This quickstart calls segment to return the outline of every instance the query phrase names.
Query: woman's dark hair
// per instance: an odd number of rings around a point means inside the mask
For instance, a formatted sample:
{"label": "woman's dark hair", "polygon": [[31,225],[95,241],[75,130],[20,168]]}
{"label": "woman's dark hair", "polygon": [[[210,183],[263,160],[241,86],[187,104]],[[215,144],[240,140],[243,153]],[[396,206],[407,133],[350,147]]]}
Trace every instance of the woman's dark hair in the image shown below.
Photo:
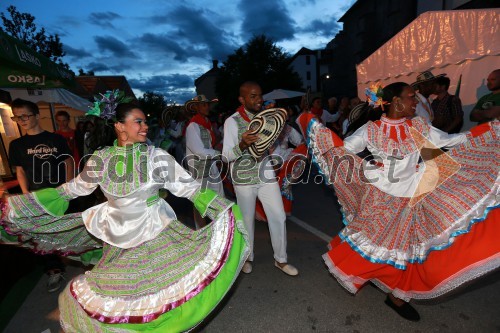
{"label": "woman's dark hair", "polygon": [[361,107],[360,116],[352,123],[350,123],[346,131],[345,137],[346,137],[352,134],[361,127],[369,121],[375,121],[380,119],[383,113],[382,108],[374,108],[367,103],[368,102],[363,102]]}
{"label": "woman's dark hair", "polygon": [[129,103],[121,103],[123,104],[118,104],[114,118],[109,120],[98,117],[95,118],[94,125],[93,129],[91,130],[88,138],[89,142],[88,145],[91,151],[99,150],[107,146],[112,146],[116,136],[114,125],[117,122],[124,122],[129,113],[134,109],[140,109],[137,105]]}
{"label": "woman's dark hair", "polygon": [[[374,121],[379,120],[384,112],[381,107],[374,108],[365,102],[363,108],[361,112],[361,116],[348,126],[346,133],[346,137],[350,135],[369,121]],[[403,89],[410,85],[404,82],[396,82],[386,86],[382,89],[383,93],[382,100],[390,104],[394,97],[399,97],[402,93]]]}
{"label": "woman's dark hair", "polygon": [[398,97],[402,94],[402,90],[406,87],[410,85],[404,82],[395,82],[386,86],[382,89],[383,91],[383,101],[388,102],[386,103],[391,103],[394,97]]}

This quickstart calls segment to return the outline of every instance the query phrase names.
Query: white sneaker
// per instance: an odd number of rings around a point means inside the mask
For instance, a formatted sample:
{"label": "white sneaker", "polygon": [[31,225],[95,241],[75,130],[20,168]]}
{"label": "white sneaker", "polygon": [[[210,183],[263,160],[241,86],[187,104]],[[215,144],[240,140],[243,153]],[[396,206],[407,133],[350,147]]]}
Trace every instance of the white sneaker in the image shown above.
{"label": "white sneaker", "polygon": [[242,268],[242,272],[246,274],[248,274],[252,272],[252,263],[248,261],[246,261],[243,266]]}
{"label": "white sneaker", "polygon": [[282,267],[279,265],[277,261],[275,261],[275,266],[286,274],[290,276],[295,276],[299,274],[298,269],[294,267],[294,266],[290,264],[286,264]]}

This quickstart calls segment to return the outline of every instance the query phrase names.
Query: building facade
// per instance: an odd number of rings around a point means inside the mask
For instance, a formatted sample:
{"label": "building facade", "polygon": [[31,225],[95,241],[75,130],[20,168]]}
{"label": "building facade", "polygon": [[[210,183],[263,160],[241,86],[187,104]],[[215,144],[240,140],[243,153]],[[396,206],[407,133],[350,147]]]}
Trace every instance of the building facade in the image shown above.
{"label": "building facade", "polygon": [[204,95],[210,100],[217,98],[216,93],[216,82],[220,72],[220,68],[218,66],[218,60],[212,60],[212,68],[208,71],[199,77],[195,80],[196,94],[199,95]]}

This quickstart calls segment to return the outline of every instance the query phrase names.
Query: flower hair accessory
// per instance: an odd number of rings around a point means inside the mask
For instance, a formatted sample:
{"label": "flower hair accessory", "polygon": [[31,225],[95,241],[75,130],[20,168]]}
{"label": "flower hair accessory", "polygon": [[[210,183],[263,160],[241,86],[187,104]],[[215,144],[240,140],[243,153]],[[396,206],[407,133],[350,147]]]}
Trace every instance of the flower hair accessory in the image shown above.
{"label": "flower hair accessory", "polygon": [[377,83],[370,86],[370,88],[365,88],[365,94],[367,98],[367,101],[371,107],[377,107],[380,106],[384,111],[384,105],[389,103],[385,101],[383,101],[383,88],[381,84],[381,83]]}
{"label": "flower hair accessory", "polygon": [[100,94],[100,98],[99,96],[94,97],[95,100],[93,105],[86,114],[100,117],[107,120],[114,119],[114,118],[118,104],[131,102],[132,98],[125,95],[124,91],[114,90],[112,91],[108,91],[104,94]]}

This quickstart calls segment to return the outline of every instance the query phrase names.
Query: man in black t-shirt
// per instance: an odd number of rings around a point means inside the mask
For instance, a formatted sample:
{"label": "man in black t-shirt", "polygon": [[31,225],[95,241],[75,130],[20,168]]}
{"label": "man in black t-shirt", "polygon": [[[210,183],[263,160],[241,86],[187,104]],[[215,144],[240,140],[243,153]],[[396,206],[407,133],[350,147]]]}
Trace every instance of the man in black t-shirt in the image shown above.
{"label": "man in black t-shirt", "polygon": [[[74,177],[74,164],[70,150],[64,138],[58,134],[47,132],[40,127],[38,106],[33,102],[17,99],[11,103],[11,108],[14,115],[12,118],[27,134],[12,141],[9,148],[9,160],[15,168],[17,179],[23,193],[28,193],[42,188],[55,187],[70,180]],[[60,287],[64,266],[59,257],[52,255],[44,255],[45,269],[49,277],[47,287],[49,292],[57,291]]]}
{"label": "man in black t-shirt", "polygon": [[10,144],[9,157],[11,164],[16,167],[16,173],[23,193],[27,193],[36,190],[49,187],[55,187],[66,182],[67,167],[66,162],[73,162],[65,160],[72,156],[65,139],[60,135],[41,130],[42,132],[35,134],[27,134],[15,140]]}

